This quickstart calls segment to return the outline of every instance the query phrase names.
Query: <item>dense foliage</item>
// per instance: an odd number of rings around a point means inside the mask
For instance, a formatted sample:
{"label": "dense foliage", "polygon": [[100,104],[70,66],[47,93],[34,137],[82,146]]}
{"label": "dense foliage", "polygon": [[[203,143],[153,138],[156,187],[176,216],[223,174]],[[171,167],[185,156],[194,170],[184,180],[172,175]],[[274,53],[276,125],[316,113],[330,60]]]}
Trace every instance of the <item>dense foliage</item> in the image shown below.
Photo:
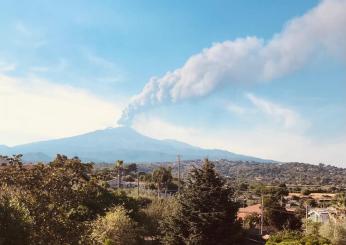
{"label": "dense foliage", "polygon": [[106,213],[104,217],[103,215],[93,222],[92,227],[90,238],[93,243],[103,245],[101,244],[128,245],[132,245],[141,243],[140,234],[137,223],[131,219],[126,209],[120,206],[113,209]]}
{"label": "dense foliage", "polygon": [[327,239],[317,235],[305,235],[299,232],[284,231],[276,234],[270,237],[270,238],[266,243],[266,245],[331,245],[332,243]]}
{"label": "dense foliage", "polygon": [[236,214],[238,209],[238,205],[233,199],[233,189],[226,185],[222,177],[215,172],[213,164],[206,160],[201,169],[193,169],[186,180],[186,184],[181,194],[177,196],[176,200],[177,204],[175,210],[165,218],[162,224],[163,230],[163,242],[167,244],[239,244],[240,232],[240,227],[236,220]]}
{"label": "dense foliage", "polygon": [[295,213],[287,211],[285,207],[285,202],[283,197],[288,195],[288,191],[286,185],[279,185],[279,188],[274,188],[266,189],[262,191],[264,195],[264,218],[266,223],[277,230],[289,229],[290,230],[300,230],[302,225],[301,218],[296,215]]}
{"label": "dense foliage", "polygon": [[338,245],[342,245],[346,244],[346,221],[344,221],[342,222],[337,224],[333,222],[329,222],[322,225],[319,230],[319,234],[322,236],[331,240],[333,244]]}
{"label": "dense foliage", "polygon": [[[232,180],[241,180],[249,183],[256,182],[271,185],[277,185],[281,183],[285,183],[291,185],[310,185],[346,188],[346,168],[342,168],[334,166],[322,164],[316,165],[305,163],[268,163],[248,162],[224,160],[213,161],[216,171]],[[181,166],[182,172],[188,173],[191,167],[192,166],[202,166],[204,161],[198,160],[190,160],[188,161],[182,161]],[[137,167],[142,171],[149,172],[163,164],[161,163],[157,163],[155,164],[141,164]],[[178,169],[177,164],[173,163],[163,163],[167,166],[171,166],[173,173],[176,173]]]}
{"label": "dense foliage", "polygon": [[[345,244],[346,231],[344,223],[322,225],[315,223],[306,222],[307,230],[303,233],[302,219],[306,211],[299,206],[294,213],[286,209],[286,198],[290,190],[285,184],[267,185],[261,183],[235,182],[230,177],[224,178],[217,171],[213,163],[207,160],[186,172],[179,193],[173,167],[159,166],[150,172],[142,172],[141,166],[134,164],[126,164],[122,161],[118,161],[111,168],[94,170],[94,165],[90,163],[83,163],[77,158],[70,158],[58,154],[56,159],[48,164],[36,164],[28,165],[22,164],[20,155],[3,159],[0,169],[0,245],[39,244],[162,244],[245,244],[253,239],[264,242],[259,234],[260,213],[253,213],[242,220],[242,228],[236,214],[240,205],[245,207],[250,199],[258,204],[263,197],[264,209],[263,216],[265,231],[272,235],[266,244],[317,244],[331,244],[340,245]],[[340,191],[331,204],[341,210],[345,210],[345,193]],[[123,183],[125,179],[130,182],[141,183],[141,188],[131,187],[127,189]],[[311,200],[307,199],[303,205],[317,206]],[[115,186],[111,187],[109,180],[115,182]],[[311,192],[308,188],[301,191]]]}
{"label": "dense foliage", "polygon": [[0,191],[0,244],[24,244],[29,238],[30,233],[29,232],[31,222],[29,212],[26,208],[20,201],[20,194],[16,191],[7,191],[5,188]]}
{"label": "dense foliage", "polygon": [[[18,224],[19,229],[12,229],[10,225],[5,232],[2,233],[2,239],[12,239],[11,236],[25,236],[27,243],[36,244],[77,244],[88,231],[88,223],[93,220],[99,215],[103,215],[106,210],[111,207],[117,205],[123,205],[130,209],[136,209],[135,201],[128,197],[122,193],[117,193],[107,190],[92,174],[92,164],[84,164],[77,158],[69,159],[64,156],[58,155],[54,161],[47,165],[40,164],[34,165],[23,165],[19,158],[12,158],[6,166],[2,166],[0,173],[0,180],[2,191],[3,200],[1,209],[11,211],[11,221],[5,221],[10,218],[3,216],[1,227],[5,227],[13,222]],[[7,200],[14,192],[19,194]]]}

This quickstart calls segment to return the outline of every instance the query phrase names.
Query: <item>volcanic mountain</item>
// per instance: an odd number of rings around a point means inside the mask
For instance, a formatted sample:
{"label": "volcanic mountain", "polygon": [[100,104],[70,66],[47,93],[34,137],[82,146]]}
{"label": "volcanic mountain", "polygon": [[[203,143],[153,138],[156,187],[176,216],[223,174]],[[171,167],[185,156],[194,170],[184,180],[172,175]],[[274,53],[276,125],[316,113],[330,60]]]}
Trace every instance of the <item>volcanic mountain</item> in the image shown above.
{"label": "volcanic mountain", "polygon": [[128,127],[118,127],[114,128],[109,128],[71,137],[37,142],[11,147],[0,145],[0,155],[23,154],[24,161],[31,162],[36,162],[38,161],[47,162],[53,159],[56,154],[63,154],[70,157],[77,156],[84,161],[92,161],[96,163],[105,162],[111,163],[118,159],[121,159],[127,162],[159,162],[174,161],[179,153],[184,160],[190,160],[199,159],[207,157],[212,160],[222,159],[263,162],[273,162],[271,161],[249,156],[242,155],[222,150],[214,149],[205,149],[174,140],[159,140],[142,135],[133,129]]}

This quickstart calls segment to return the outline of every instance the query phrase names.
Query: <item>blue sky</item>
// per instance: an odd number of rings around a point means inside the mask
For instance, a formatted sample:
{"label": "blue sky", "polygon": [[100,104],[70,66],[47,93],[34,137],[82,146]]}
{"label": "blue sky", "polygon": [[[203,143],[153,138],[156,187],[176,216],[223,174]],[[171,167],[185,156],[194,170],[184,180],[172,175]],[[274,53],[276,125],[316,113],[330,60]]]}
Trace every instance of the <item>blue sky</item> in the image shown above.
{"label": "blue sky", "polygon": [[204,147],[224,149],[245,154],[285,161],[323,162],[346,166],[346,122],[346,76],[345,64],[346,58],[345,35],[340,27],[346,25],[344,0],[310,1],[187,1],[33,1],[0,1],[0,95],[0,108],[4,113],[4,122],[0,128],[0,144],[14,145],[43,139],[58,138],[116,125],[124,109],[126,120],[120,120],[147,135],[158,138],[173,138]]}
{"label": "blue sky", "polygon": [[[268,38],[281,29],[283,24],[288,20],[303,13],[315,5],[317,1],[294,1],[284,4],[273,1],[256,2],[252,1],[220,1],[217,5],[207,1],[192,1],[182,4],[176,1],[102,1],[102,3],[93,1],[60,1],[53,4],[49,1],[23,1],[19,4],[12,1],[7,1],[1,4],[2,13],[0,17],[1,37],[1,54],[5,59],[15,62],[18,66],[16,74],[24,74],[34,67],[57,67],[64,66],[64,72],[47,71],[39,76],[45,76],[58,82],[77,85],[81,87],[96,89],[104,96],[104,84],[109,85],[108,80],[96,82],[89,76],[103,77],[113,80],[108,96],[112,96],[113,92],[120,91],[128,95],[138,92],[152,75],[160,75],[173,68],[181,66],[187,58],[215,42],[253,35]],[[101,64],[96,65],[89,58],[96,57],[112,64],[109,69]]]}

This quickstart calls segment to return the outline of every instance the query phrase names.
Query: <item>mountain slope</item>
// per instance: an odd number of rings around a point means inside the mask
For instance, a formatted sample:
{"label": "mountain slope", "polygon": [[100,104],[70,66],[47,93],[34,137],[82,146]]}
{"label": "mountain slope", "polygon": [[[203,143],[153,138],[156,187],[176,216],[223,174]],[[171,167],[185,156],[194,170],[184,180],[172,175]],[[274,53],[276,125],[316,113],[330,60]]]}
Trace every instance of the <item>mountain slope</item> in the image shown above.
{"label": "mountain slope", "polygon": [[4,155],[9,155],[9,153],[11,150],[11,148],[5,145],[0,145],[0,156],[1,154]]}
{"label": "mountain slope", "polygon": [[[24,155],[24,160],[31,161],[48,161],[54,158],[57,153],[64,154],[70,157],[77,156],[85,161],[104,162],[113,162],[118,159],[122,159],[128,162],[170,161],[175,160],[178,153],[186,160],[191,159],[198,159],[208,157],[211,159],[222,159],[267,162],[266,160],[232,153],[227,151],[212,149],[204,149],[173,140],[158,140],[140,134],[131,128],[125,127],[119,127],[117,128],[110,128],[103,130],[99,130],[81,135],[60,139],[38,142],[16,146],[10,148],[6,147],[6,154],[11,154],[20,153]],[[0,154],[3,153],[1,147]]]}

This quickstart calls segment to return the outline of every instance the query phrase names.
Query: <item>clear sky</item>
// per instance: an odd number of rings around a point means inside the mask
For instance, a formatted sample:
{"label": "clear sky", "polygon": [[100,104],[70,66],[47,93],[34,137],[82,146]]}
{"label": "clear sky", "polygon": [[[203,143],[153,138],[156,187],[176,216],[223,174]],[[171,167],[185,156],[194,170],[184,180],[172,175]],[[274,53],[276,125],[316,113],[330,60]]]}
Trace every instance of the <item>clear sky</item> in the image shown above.
{"label": "clear sky", "polygon": [[284,161],[322,162],[346,167],[346,0],[296,0],[284,1],[270,0],[208,1],[204,0],[188,1],[110,1],[37,1],[0,1],[0,144],[15,145],[39,140],[65,137],[111,126],[128,125],[146,135],[161,139],[171,138],[207,148],[219,148],[250,155]]}

